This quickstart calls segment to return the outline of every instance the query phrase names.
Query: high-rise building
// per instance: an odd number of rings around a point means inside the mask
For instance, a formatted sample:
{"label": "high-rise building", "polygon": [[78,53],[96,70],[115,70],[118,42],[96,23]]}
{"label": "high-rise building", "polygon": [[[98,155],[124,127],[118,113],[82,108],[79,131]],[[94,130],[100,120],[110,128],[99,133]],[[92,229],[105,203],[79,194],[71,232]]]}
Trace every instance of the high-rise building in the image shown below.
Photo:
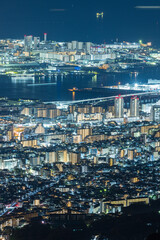
{"label": "high-rise building", "polygon": [[34,37],[34,48],[35,50],[38,49],[40,42],[40,37]]}
{"label": "high-rise building", "polygon": [[70,42],[67,43],[67,48],[68,50],[72,50],[72,43]]}
{"label": "high-rise building", "polygon": [[122,118],[124,115],[124,101],[123,97],[119,96],[117,97],[116,97],[114,102],[115,112],[115,117],[118,118]]}
{"label": "high-rise building", "polygon": [[69,162],[72,162],[70,163],[75,164],[79,162],[80,160],[80,153],[78,152],[69,152]]}
{"label": "high-rise building", "polygon": [[80,113],[89,113],[90,111],[90,105],[86,105],[84,106],[78,107],[77,112]]}
{"label": "high-rise building", "polygon": [[32,50],[32,42],[33,38],[32,35],[28,36],[25,35],[24,38],[24,49],[25,51],[29,51]]}
{"label": "high-rise building", "polygon": [[7,132],[7,140],[10,141],[14,138],[13,128],[13,124]]}
{"label": "high-rise building", "polygon": [[37,108],[36,111],[37,109],[36,113],[36,117],[41,118],[47,118],[47,109],[45,108]]}
{"label": "high-rise building", "polygon": [[61,115],[61,110],[59,109],[48,109],[48,118],[54,118]]}
{"label": "high-rise building", "polygon": [[32,107],[24,107],[22,111],[21,112],[22,115],[29,115],[27,116],[31,115],[30,116],[33,114],[33,110]]}
{"label": "high-rise building", "polygon": [[21,141],[22,146],[25,147],[36,147],[37,145],[37,140],[35,139],[28,140],[30,139]]}
{"label": "high-rise building", "polygon": [[68,155],[67,150],[59,150],[55,153],[57,153],[57,161],[60,162],[68,162]]}
{"label": "high-rise building", "polygon": [[49,151],[51,152],[46,152],[45,157],[46,164],[47,163],[53,163],[57,161],[57,155],[55,151]]}
{"label": "high-rise building", "polygon": [[77,48],[77,46],[78,42],[76,41],[72,41],[72,50],[76,50]]}
{"label": "high-rise building", "polygon": [[160,122],[160,104],[158,105],[154,105],[151,110],[151,117],[152,119],[151,120],[156,122]]}
{"label": "high-rise building", "polygon": [[69,108],[70,113],[74,113],[76,110],[76,106],[74,105],[70,105]]}
{"label": "high-rise building", "polygon": [[77,48],[78,50],[82,50],[83,48],[83,42],[78,42],[77,44]]}
{"label": "high-rise building", "polygon": [[134,150],[130,149],[128,149],[128,158],[129,160],[133,160],[134,158]]}
{"label": "high-rise building", "polygon": [[138,99],[136,95],[134,98],[133,96],[130,100],[130,116],[133,117],[139,117],[139,97]]}
{"label": "high-rise building", "polygon": [[77,129],[77,134],[82,136],[82,142],[84,140],[86,136],[92,135],[92,128],[79,128],[81,129]]}
{"label": "high-rise building", "polygon": [[90,53],[91,47],[91,42],[86,42],[85,46],[86,52]]}
{"label": "high-rise building", "polygon": [[102,113],[103,112],[103,108],[99,106],[92,106],[91,109],[91,113]]}

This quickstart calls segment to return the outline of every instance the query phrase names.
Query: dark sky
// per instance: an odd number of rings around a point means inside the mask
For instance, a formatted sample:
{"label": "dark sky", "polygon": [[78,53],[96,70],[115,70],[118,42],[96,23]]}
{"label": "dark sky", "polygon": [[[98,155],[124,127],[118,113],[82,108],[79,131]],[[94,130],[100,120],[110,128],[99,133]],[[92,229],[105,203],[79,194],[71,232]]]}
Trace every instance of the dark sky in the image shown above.
{"label": "dark sky", "polygon": [[[115,41],[117,37],[121,41],[125,40],[128,41],[136,41],[140,39],[144,41],[152,41],[160,44],[160,8],[154,9],[152,7],[147,9],[139,8],[134,8],[137,6],[160,6],[160,0],[91,0],[23,0],[2,0],[0,7],[0,38],[22,38],[24,34],[31,34],[37,36],[42,36],[44,32],[48,32],[48,39],[60,41],[67,41],[74,40],[100,42],[98,43]],[[96,12],[100,12],[104,11],[104,19],[101,21],[96,19]]]}

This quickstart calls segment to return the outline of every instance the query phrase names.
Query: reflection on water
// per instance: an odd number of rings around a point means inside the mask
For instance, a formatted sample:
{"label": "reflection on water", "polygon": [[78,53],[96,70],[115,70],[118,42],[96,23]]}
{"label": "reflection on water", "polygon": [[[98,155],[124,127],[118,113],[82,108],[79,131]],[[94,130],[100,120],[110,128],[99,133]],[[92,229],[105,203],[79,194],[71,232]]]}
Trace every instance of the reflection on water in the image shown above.
{"label": "reflection on water", "polygon": [[75,91],[73,91],[72,94],[72,99],[74,102],[75,98]]}
{"label": "reflection on water", "polygon": [[92,87],[96,87],[97,85],[97,74],[95,74],[92,78]]}
{"label": "reflection on water", "polygon": [[[48,101],[61,100],[63,101],[68,100],[75,99],[75,94],[77,100],[80,99],[91,98],[103,96],[107,96],[116,95],[118,91],[113,91],[109,89],[104,91],[83,91],[84,88],[92,88],[97,89],[103,86],[107,86],[116,85],[121,81],[121,84],[130,83],[136,83],[134,82],[142,83],[146,82],[150,78],[155,79],[159,79],[160,73],[160,68],[153,69],[151,68],[142,70],[144,71],[137,73],[139,72],[131,73],[132,72],[124,73],[108,73],[91,75],[77,74],[62,74],[62,73],[54,75],[50,74],[49,76],[42,77],[36,76],[35,79],[17,79],[19,80],[13,79],[11,80],[10,78],[5,76],[1,76],[0,81],[0,97],[5,96],[5,97],[14,98],[40,99],[44,101]],[[71,92],[67,89],[71,89],[75,87],[81,91]]]}

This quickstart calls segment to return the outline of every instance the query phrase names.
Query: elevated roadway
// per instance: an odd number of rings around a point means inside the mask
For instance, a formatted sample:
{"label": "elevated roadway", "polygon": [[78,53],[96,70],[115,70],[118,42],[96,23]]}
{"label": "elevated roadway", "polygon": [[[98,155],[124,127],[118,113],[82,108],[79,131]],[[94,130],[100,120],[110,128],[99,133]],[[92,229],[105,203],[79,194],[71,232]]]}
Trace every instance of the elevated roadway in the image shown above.
{"label": "elevated roadway", "polygon": [[45,103],[60,104],[65,105],[69,105],[81,103],[93,103],[93,105],[94,105],[104,102],[114,100],[115,98],[120,96],[124,98],[128,97],[137,96],[141,96],[156,95],[160,95],[160,92],[156,92],[150,91],[148,92],[142,92],[126,94],[121,95],[117,95],[106,97],[93,98],[80,100],[66,101],[61,101],[47,102]]}

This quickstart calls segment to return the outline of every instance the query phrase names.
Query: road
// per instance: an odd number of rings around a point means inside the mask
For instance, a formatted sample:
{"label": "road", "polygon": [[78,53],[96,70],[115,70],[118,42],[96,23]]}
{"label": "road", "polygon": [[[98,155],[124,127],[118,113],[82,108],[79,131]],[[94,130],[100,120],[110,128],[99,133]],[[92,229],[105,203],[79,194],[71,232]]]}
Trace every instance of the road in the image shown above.
{"label": "road", "polygon": [[103,102],[108,101],[116,99],[115,98],[120,96],[124,98],[127,97],[137,96],[154,95],[159,95],[160,93],[158,92],[148,91],[150,92],[143,92],[133,93],[120,95],[105,97],[94,98],[81,100],[67,101],[58,101],[50,102],[46,102],[47,104],[51,104],[66,105],[70,105],[78,103],[85,103],[85,102],[87,103],[92,102],[97,104]]}

